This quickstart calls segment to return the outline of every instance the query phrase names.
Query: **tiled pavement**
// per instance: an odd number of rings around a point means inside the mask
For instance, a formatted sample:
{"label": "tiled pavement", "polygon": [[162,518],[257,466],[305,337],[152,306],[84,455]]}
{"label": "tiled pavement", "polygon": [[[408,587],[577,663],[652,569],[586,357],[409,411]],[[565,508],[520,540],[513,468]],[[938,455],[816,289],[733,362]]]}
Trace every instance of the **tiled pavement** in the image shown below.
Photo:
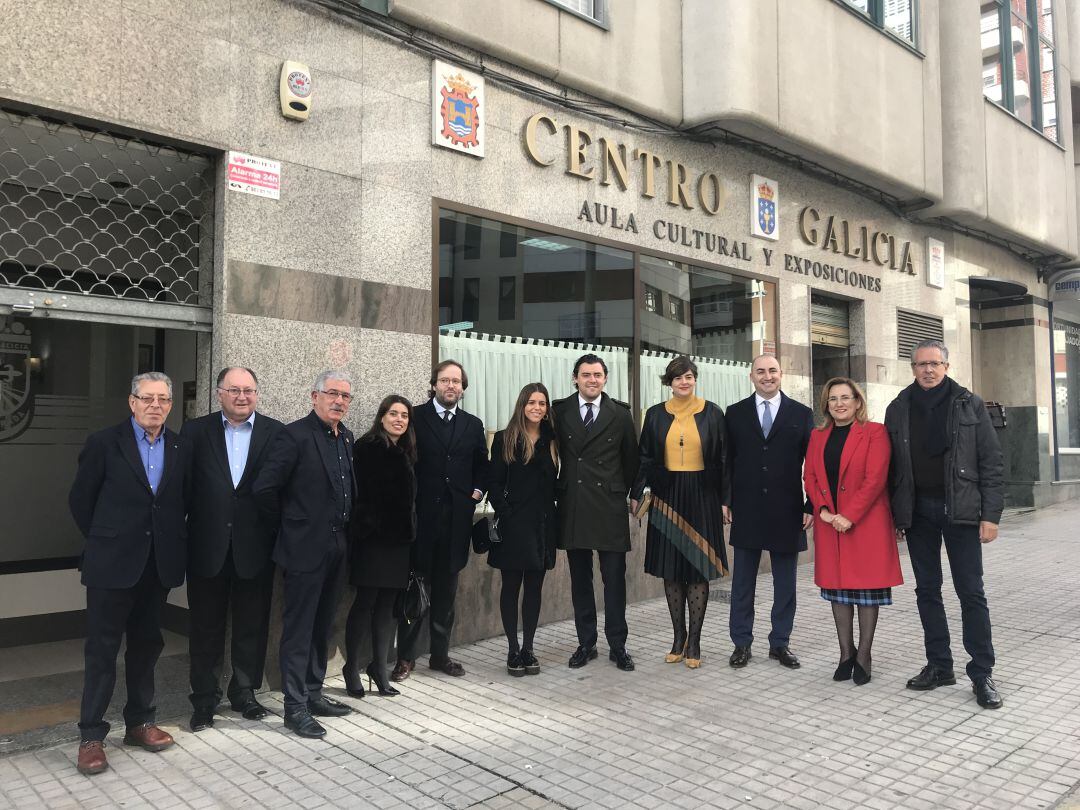
{"label": "tiled pavement", "polygon": [[[306,741],[284,733],[278,718],[250,724],[227,712],[210,731],[195,735],[176,728],[182,717],[163,724],[178,737],[175,748],[157,755],[110,745],[111,771],[90,779],[75,772],[71,744],[0,758],[0,808],[135,807],[506,807],[993,808],[1076,806],[1080,776],[1080,610],[1076,604],[1080,567],[1080,502],[1006,518],[999,541],[986,548],[987,583],[999,661],[995,676],[1006,700],[999,712],[979,709],[966,682],[924,694],[906,691],[903,682],[921,666],[922,648],[909,564],[894,607],[883,609],[876,642],[872,683],[862,688],[829,679],[837,657],[828,607],[816,594],[808,567],[800,570],[800,604],[793,646],[804,666],[793,673],[768,660],[762,640],[749,667],[738,672],[727,667],[726,604],[715,599],[706,621],[705,664],[698,672],[661,662],[670,640],[666,606],[661,600],[632,606],[628,613],[637,672],[621,673],[604,657],[575,672],[564,664],[574,645],[570,622],[543,627],[536,642],[544,671],[537,677],[512,679],[505,674],[502,640],[494,639],[455,650],[470,673],[460,680],[427,674],[422,667],[396,699],[366,697],[350,717],[329,720],[326,741]],[[767,634],[767,600],[759,599],[757,622],[762,639]],[[946,601],[959,637],[956,598]],[[280,694],[267,700],[280,713]],[[767,574],[759,583],[760,595],[768,591]]]}

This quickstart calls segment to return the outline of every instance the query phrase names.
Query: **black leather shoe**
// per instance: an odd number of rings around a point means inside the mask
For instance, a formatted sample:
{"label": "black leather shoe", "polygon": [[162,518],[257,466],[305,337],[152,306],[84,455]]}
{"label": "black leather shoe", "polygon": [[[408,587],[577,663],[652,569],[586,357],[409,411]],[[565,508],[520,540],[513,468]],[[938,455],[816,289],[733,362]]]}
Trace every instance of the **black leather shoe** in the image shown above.
{"label": "black leather shoe", "polygon": [[307,704],[309,712],[313,715],[325,717],[337,717],[347,715],[352,712],[352,708],[345,704],[328,697],[324,696],[317,699],[309,699]]}
{"label": "black leather shoe", "polygon": [[832,677],[834,681],[843,682],[841,681],[851,680],[854,666],[857,658],[854,654],[849,658],[841,661],[834,672]]}
{"label": "black leather shoe", "polygon": [[956,682],[955,673],[951,670],[940,669],[932,665],[926,665],[918,675],[908,680],[906,685],[908,689],[919,691],[925,691],[934,689],[940,686],[954,685]]}
{"label": "black leather shoe", "polygon": [[857,661],[856,661],[853,668],[852,680],[856,686],[861,686],[869,683],[872,677],[869,669],[864,669],[862,665]]}
{"label": "black leather shoe", "polygon": [[508,654],[506,667],[508,674],[514,677],[524,677],[526,673],[520,652],[512,652]]}
{"label": "black leather shoe", "polygon": [[580,668],[584,666],[591,660],[596,659],[598,654],[595,646],[587,648],[579,646],[569,659],[569,668]]}
{"label": "black leather shoe", "polygon": [[609,660],[613,661],[620,670],[627,671],[634,671],[635,665],[631,656],[624,648],[620,650],[613,650],[609,652]]}
{"label": "black leather shoe", "polygon": [[326,733],[325,729],[309,712],[298,712],[293,714],[286,714],[284,718],[284,723],[285,727],[294,732],[299,736],[311,739],[316,739],[323,738]]}
{"label": "black leather shoe", "polygon": [[520,654],[520,661],[525,670],[525,675],[537,675],[540,671],[540,664],[531,649],[523,648]]}
{"label": "black leather shoe", "polygon": [[264,707],[253,697],[239,703],[232,703],[233,710],[239,712],[245,719],[255,721],[263,719],[268,715],[268,710]]}
{"label": "black leather shoe", "polygon": [[736,646],[729,659],[730,666],[734,668],[742,668],[747,666],[752,657],[750,646]]}
{"label": "black leather shoe", "polygon": [[429,658],[429,669],[441,672],[449,676],[456,677],[460,677],[465,675],[465,669],[460,663],[448,658],[440,660],[435,658]]}
{"label": "black leather shoe", "polygon": [[997,709],[1002,707],[1003,701],[991,677],[985,677],[974,681],[972,685],[973,692],[976,696],[978,705],[984,708],[991,709]]}
{"label": "black leather shoe", "polygon": [[213,711],[208,709],[196,709],[193,713],[190,720],[190,727],[192,732],[196,732],[212,728],[214,725]]}
{"label": "black leather shoe", "polygon": [[790,651],[788,647],[780,647],[770,648],[769,653],[769,658],[778,661],[782,665],[788,668],[793,669],[800,668],[801,665],[797,657]]}

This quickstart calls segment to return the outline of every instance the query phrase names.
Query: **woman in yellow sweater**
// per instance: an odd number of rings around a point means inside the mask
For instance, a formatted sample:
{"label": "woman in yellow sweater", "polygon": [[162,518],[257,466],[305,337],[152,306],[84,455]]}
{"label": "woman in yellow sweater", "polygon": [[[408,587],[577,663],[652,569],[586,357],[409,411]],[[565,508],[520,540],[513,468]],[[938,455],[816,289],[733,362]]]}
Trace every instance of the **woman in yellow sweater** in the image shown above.
{"label": "woman in yellow sweater", "polygon": [[639,444],[641,466],[631,493],[631,510],[636,512],[646,486],[651,490],[644,571],[663,579],[674,631],[674,644],[664,660],[669,663],[684,661],[689,668],[698,668],[701,662],[700,637],[707,605],[710,581],[728,573],[724,541],[721,503],[729,483],[724,468],[726,434],[723,413],[718,406],[695,395],[698,367],[686,356],[678,356],[669,363],[661,380],[672,389],[673,398],[648,408]]}

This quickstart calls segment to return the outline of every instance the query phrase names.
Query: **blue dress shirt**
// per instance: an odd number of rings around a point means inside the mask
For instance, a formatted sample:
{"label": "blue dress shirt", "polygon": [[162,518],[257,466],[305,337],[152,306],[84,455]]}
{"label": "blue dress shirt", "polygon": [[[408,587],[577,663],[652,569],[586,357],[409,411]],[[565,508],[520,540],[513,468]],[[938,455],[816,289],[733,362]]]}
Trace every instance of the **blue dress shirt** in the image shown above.
{"label": "blue dress shirt", "polygon": [[151,441],[145,429],[138,424],[133,416],[131,420],[138,449],[151,490],[155,495],[164,470],[164,458],[165,452],[164,427],[155,441]]}
{"label": "blue dress shirt", "polygon": [[233,426],[222,413],[222,419],[225,436],[225,442],[232,481],[235,489],[242,478],[246,465],[249,452],[255,417],[255,411],[239,426]]}

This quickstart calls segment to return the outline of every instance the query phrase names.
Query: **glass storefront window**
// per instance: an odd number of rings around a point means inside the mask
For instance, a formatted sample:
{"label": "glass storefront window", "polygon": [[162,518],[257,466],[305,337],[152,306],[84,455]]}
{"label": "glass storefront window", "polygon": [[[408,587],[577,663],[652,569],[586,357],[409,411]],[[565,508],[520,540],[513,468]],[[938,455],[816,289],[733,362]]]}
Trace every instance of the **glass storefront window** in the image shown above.
{"label": "glass storefront window", "polygon": [[1058,301],[1053,303],[1053,367],[1056,438],[1058,453],[1058,477],[1065,480],[1080,480],[1080,301]]}

